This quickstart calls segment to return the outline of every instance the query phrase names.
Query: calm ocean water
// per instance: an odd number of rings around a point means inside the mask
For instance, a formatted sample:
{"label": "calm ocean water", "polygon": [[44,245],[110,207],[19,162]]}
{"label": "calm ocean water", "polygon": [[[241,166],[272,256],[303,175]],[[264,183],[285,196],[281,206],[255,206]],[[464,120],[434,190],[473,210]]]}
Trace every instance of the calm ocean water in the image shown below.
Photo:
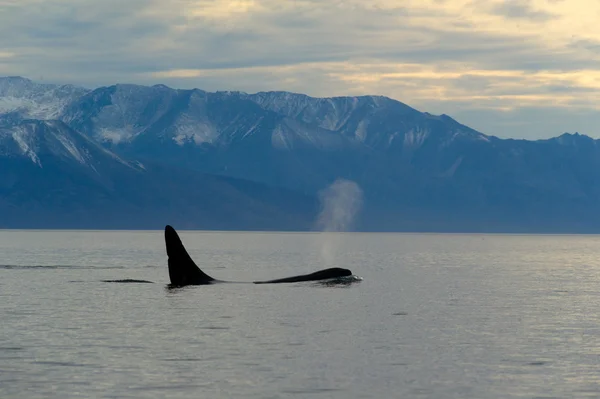
{"label": "calm ocean water", "polygon": [[[72,231],[0,231],[0,398],[224,398],[233,397],[256,398],[309,397],[314,398],[562,398],[600,397],[600,236],[563,236],[249,233],[179,232],[191,255],[208,274],[222,280],[247,281],[284,277],[334,266],[347,267],[364,280],[348,286],[328,286],[314,282],[276,285],[226,284],[167,290],[168,277],[162,232]],[[101,279],[149,279],[156,284],[104,284]]]}

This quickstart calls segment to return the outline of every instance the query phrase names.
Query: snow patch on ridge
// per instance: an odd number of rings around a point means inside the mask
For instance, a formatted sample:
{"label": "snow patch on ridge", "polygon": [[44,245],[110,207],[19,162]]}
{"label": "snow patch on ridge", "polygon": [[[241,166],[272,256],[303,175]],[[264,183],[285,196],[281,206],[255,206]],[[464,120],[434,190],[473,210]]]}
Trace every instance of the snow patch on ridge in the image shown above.
{"label": "snow patch on ridge", "polygon": [[118,144],[122,142],[126,142],[130,141],[133,136],[133,133],[127,129],[118,129],[100,128],[98,133],[98,137],[105,142],[109,142],[113,144]]}
{"label": "snow patch on ridge", "polygon": [[38,166],[42,167],[39,157],[32,147],[32,143],[27,141],[32,141],[31,135],[27,131],[21,127],[19,127],[13,130],[12,135],[13,140],[17,143],[21,150],[23,154],[31,159],[33,163],[38,165]]}
{"label": "snow patch on ridge", "polygon": [[85,157],[82,155],[73,142],[69,140],[66,136],[62,135],[57,135],[57,139],[70,154],[74,158],[80,163],[85,165],[86,163]]}
{"label": "snow patch on ridge", "polygon": [[218,133],[214,127],[205,123],[195,124],[184,124],[178,125],[175,129],[175,134],[172,139],[177,145],[182,146],[186,143],[192,141],[197,145],[205,143],[213,143],[218,137]]}
{"label": "snow patch on ridge", "polygon": [[359,142],[364,143],[367,136],[367,129],[369,124],[369,120],[362,120],[358,125],[355,132],[355,137]]}
{"label": "snow patch on ridge", "polygon": [[277,125],[273,131],[271,137],[271,143],[274,148],[282,150],[291,150],[291,144],[288,140],[281,126],[282,125]]}
{"label": "snow patch on ridge", "polygon": [[404,139],[404,147],[417,148],[421,146],[430,134],[429,130],[415,129],[417,130],[410,130],[405,134]]}

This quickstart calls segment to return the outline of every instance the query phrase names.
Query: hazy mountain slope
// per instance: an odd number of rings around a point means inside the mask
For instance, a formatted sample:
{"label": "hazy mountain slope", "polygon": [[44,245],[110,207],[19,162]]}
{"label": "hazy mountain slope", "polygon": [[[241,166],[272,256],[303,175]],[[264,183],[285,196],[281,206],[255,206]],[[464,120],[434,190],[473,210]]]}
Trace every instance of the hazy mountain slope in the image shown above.
{"label": "hazy mountain slope", "polygon": [[88,138],[58,121],[41,121],[23,120],[0,124],[0,227],[152,228],[169,223],[176,223],[182,227],[198,227],[214,229],[307,229],[311,227],[317,210],[315,199],[295,193],[250,182],[203,174],[150,163],[146,165],[136,162],[127,162]]}
{"label": "hazy mountain slope", "polygon": [[[358,228],[392,230],[505,231],[600,231],[600,154],[597,141],[585,136],[567,134],[547,141],[504,140],[477,132],[445,115],[437,116],[418,111],[398,101],[378,96],[315,98],[300,94],[281,92],[246,93],[172,89],[165,86],[117,85],[90,90],[67,86],[39,85],[22,78],[0,78],[0,159],[3,164],[4,197],[0,199],[1,207],[15,206],[15,197],[37,199],[42,210],[52,205],[48,198],[62,198],[63,210],[83,208],[82,215],[92,209],[122,209],[122,224],[134,226],[161,216],[198,215],[188,221],[190,226],[221,225],[230,228],[253,228],[257,226],[308,226],[315,216],[318,193],[338,177],[354,180],[364,189],[365,203]],[[34,192],[34,187],[43,187],[44,201]]]}

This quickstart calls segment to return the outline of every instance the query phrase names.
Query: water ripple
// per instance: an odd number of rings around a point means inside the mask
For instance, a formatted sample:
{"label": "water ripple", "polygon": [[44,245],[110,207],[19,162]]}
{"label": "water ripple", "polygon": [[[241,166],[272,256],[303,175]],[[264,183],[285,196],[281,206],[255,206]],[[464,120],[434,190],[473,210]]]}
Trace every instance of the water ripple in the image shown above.
{"label": "water ripple", "polygon": [[61,270],[65,269],[70,270],[76,269],[83,270],[89,269],[98,270],[123,269],[126,267],[122,266],[95,266],[73,265],[8,265],[0,264],[0,270],[32,270],[36,269],[51,270]]}

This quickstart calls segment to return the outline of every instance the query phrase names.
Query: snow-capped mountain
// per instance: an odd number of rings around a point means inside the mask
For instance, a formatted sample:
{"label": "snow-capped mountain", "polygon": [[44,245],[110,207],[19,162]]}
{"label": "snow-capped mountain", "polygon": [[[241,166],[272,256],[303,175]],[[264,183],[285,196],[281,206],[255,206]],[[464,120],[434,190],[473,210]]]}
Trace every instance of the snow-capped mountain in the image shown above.
{"label": "snow-capped mountain", "polygon": [[198,227],[214,229],[230,229],[234,228],[263,229],[309,228],[316,209],[315,199],[293,192],[249,182],[173,168],[151,160],[146,165],[132,158],[125,159],[106,148],[98,142],[57,120],[22,119],[18,112],[0,115],[0,228],[12,227],[27,228],[158,228],[168,223],[177,224],[183,228]]}
{"label": "snow-capped mountain", "polygon": [[143,168],[142,164],[136,163],[130,164],[86,136],[72,129],[63,122],[56,120],[10,120],[0,118],[0,156],[25,159],[43,169],[46,158],[52,162],[58,160],[77,164],[84,168],[88,168],[99,174],[98,168],[108,161],[117,162],[128,168],[135,169]]}
{"label": "snow-capped mountain", "polygon": [[0,77],[0,115],[8,113],[18,113],[24,118],[32,118],[45,120],[52,119],[56,119],[60,117],[65,107],[73,101],[89,91],[89,90],[71,85],[63,85],[41,84],[35,83],[30,80],[20,77]]}
{"label": "snow-capped mountain", "polygon": [[[41,85],[22,78],[0,78],[0,135],[0,188],[0,206],[8,198],[38,197],[14,182],[35,181],[47,188],[44,205],[53,192],[66,190],[93,208],[119,217],[134,227],[142,214],[149,223],[161,214],[187,221],[189,227],[207,226],[201,219],[221,228],[254,228],[259,225],[281,228],[310,228],[319,192],[339,177],[356,181],[366,193],[360,228],[382,230],[521,231],[600,231],[600,147],[597,141],[579,134],[538,141],[504,140],[478,132],[445,115],[437,116],[422,112],[398,101],[379,96],[316,98],[288,92],[260,92],[255,94],[172,89],[163,85],[145,86],[122,84],[90,90],[69,86]],[[122,217],[125,208],[129,217]]]}
{"label": "snow-capped mountain", "polygon": [[[377,96],[345,97],[318,99],[299,94],[280,92],[265,92],[252,95],[239,92],[224,92],[210,93],[199,90],[178,90],[159,85],[150,87],[131,85],[116,85],[97,89],[85,94],[65,108],[60,119],[75,129],[101,142],[118,153],[142,159],[158,159],[172,165],[249,180],[314,194],[338,176],[358,179],[372,185],[379,184],[367,175],[375,169],[384,172],[380,180],[385,186],[396,185],[399,160],[410,162],[419,158],[419,152],[426,154],[465,140],[487,142],[493,139],[460,124],[446,116],[435,116],[420,112],[395,100]],[[439,167],[452,168],[444,163]]]}
{"label": "snow-capped mountain", "polygon": [[486,140],[486,136],[458,123],[446,116],[440,117],[420,112],[400,102],[381,96],[341,97],[329,98],[315,98],[300,94],[284,92],[261,92],[253,95],[242,95],[264,108],[306,124],[328,130],[362,143],[371,148],[387,149],[391,147],[412,148],[418,147],[434,132],[443,132],[444,136],[463,135]]}
{"label": "snow-capped mountain", "polygon": [[386,150],[390,148],[409,150],[420,147],[432,134],[442,134],[444,139],[451,140],[459,136],[484,140],[488,137],[456,122],[447,116],[436,116],[420,112],[400,102],[381,96],[318,98],[287,92],[262,92],[250,95],[242,92],[224,92],[210,93],[200,90],[176,90],[163,85],[145,86],[122,84],[90,90],[69,85],[61,86],[35,83],[20,77],[0,78],[0,116],[17,112],[20,117],[45,120],[59,119],[78,131],[110,146],[133,147],[155,141],[165,144],[226,147],[243,141],[258,140],[280,150],[314,149],[335,151],[355,147]]}
{"label": "snow-capped mountain", "polygon": [[136,140],[146,142],[153,137],[182,146],[186,144],[224,146],[257,136],[279,149],[295,149],[302,147],[336,150],[345,149],[348,145],[363,146],[370,149],[413,148],[420,146],[433,132],[441,132],[447,137],[466,136],[487,141],[486,136],[458,123],[446,116],[439,117],[420,112],[400,102],[379,96],[313,98],[305,95],[283,92],[263,92],[251,95],[239,92],[224,92],[210,93],[199,90],[178,90],[159,85],[149,87],[133,85],[116,85],[97,89],[84,95],[65,109],[60,118],[73,127],[101,141],[113,144],[135,145]]}
{"label": "snow-capped mountain", "polygon": [[[168,131],[172,126],[174,119],[164,123],[165,118],[172,119],[173,108],[180,108],[182,99],[178,91],[161,86],[148,87],[133,85],[115,85],[115,86],[99,88],[82,96],[67,107],[61,116],[62,120],[99,141],[111,144],[130,143],[157,124],[162,122],[163,129]],[[195,134],[190,139],[200,137],[202,127],[198,126]],[[176,140],[184,140],[184,137],[172,136]],[[181,130],[185,130],[185,123],[181,123]],[[158,135],[164,135],[165,131],[157,131]],[[189,123],[202,121],[196,120]],[[181,118],[185,120],[185,115]]]}
{"label": "snow-capped mountain", "polygon": [[122,147],[145,145],[153,141],[160,141],[161,145],[196,146],[209,145],[223,147],[258,137],[263,141],[270,141],[272,146],[282,149],[305,145],[323,148],[343,148],[348,140],[338,134],[332,134],[329,130],[316,128],[268,110],[240,95],[228,93],[209,93],[199,90],[176,90],[160,85],[149,87],[130,85],[117,85],[98,89],[86,94],[66,108],[60,118],[73,127],[102,142]]}

